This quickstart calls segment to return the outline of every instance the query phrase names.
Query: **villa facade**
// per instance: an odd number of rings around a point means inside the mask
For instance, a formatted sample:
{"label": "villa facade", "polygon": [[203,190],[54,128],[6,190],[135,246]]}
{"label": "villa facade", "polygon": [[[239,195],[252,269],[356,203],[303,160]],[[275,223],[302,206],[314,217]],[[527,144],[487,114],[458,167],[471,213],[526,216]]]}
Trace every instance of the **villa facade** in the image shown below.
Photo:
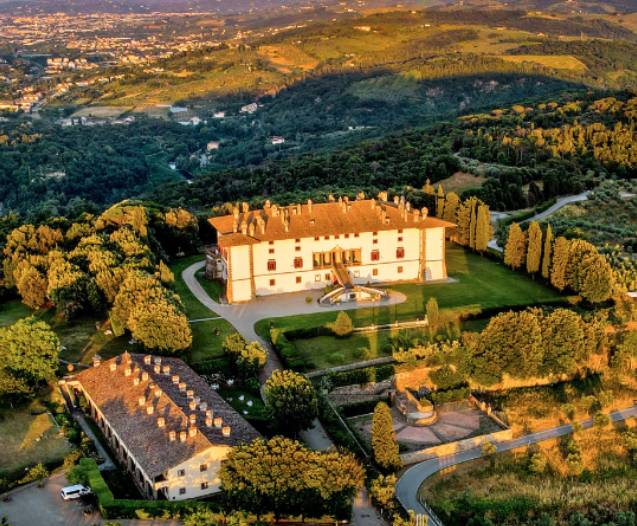
{"label": "villa facade", "polygon": [[430,281],[446,279],[445,245],[446,229],[456,225],[428,216],[427,209],[415,209],[403,199],[396,198],[390,203],[385,192],[377,199],[358,199],[352,202],[346,198],[318,204],[312,202],[282,207],[267,202],[263,209],[251,210],[245,203],[240,211],[236,206],[231,215],[210,218],[210,223],[218,234],[217,246],[208,254],[207,271],[210,276],[226,283],[226,298],[229,303],[247,302],[255,297],[323,288],[337,283],[343,286],[370,285],[403,281]]}

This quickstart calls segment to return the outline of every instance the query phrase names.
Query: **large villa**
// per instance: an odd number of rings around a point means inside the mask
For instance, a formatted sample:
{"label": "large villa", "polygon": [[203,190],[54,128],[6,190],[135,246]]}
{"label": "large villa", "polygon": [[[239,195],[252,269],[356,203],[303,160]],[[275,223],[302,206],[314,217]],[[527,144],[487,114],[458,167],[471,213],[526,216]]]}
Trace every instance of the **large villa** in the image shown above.
{"label": "large villa", "polygon": [[397,197],[389,203],[386,192],[381,192],[377,199],[358,199],[354,201],[344,198],[319,204],[311,202],[281,207],[267,201],[263,209],[251,210],[245,202],[240,210],[237,206],[231,215],[210,218],[210,222],[218,234],[217,246],[208,254],[207,272],[210,276],[225,283],[227,301],[231,303],[246,302],[258,296],[322,289],[330,285],[340,285],[338,293],[347,299],[360,299],[377,291],[366,287],[376,284],[404,281],[432,281],[446,279],[445,245],[446,229],[456,225],[430,216],[426,208],[416,209],[403,199]]}

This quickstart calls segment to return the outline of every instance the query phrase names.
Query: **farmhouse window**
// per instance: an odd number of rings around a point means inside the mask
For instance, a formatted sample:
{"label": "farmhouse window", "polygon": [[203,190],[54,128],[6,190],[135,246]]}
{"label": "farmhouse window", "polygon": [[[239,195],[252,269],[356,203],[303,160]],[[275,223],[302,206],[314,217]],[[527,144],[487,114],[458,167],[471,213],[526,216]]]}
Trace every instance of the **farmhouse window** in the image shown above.
{"label": "farmhouse window", "polygon": [[294,268],[298,269],[303,267],[303,258],[299,257],[295,257],[297,258],[294,258]]}
{"label": "farmhouse window", "polygon": [[373,250],[371,253],[371,260],[374,261],[379,261],[380,257],[380,255],[379,250]]}
{"label": "farmhouse window", "polygon": [[401,259],[404,258],[405,254],[405,252],[404,247],[398,247],[396,250],[396,257],[397,259]]}
{"label": "farmhouse window", "polygon": [[267,267],[268,271],[276,271],[276,260],[272,259],[269,259],[267,263]]}

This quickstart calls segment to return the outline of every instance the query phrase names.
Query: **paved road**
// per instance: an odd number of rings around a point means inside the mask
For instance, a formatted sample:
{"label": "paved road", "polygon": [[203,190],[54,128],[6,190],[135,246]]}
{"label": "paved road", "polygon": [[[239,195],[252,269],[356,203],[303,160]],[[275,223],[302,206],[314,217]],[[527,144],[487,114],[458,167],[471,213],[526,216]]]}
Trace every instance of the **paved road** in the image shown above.
{"label": "paved road", "polygon": [[[259,337],[253,328],[256,322],[264,318],[323,312],[327,309],[335,311],[365,307],[370,307],[370,302],[363,305],[320,306],[316,301],[309,303],[305,300],[309,296],[316,300],[322,295],[321,291],[316,291],[282,295],[255,299],[249,303],[237,305],[220,304],[212,299],[198,281],[195,273],[204,266],[206,262],[198,262],[186,268],[182,273],[182,278],[195,297],[204,305],[231,323],[242,336],[249,341],[259,341],[268,352],[268,361],[260,376],[262,385],[274,370],[283,368],[282,363],[268,342]],[[368,497],[365,488],[355,498],[352,514],[352,523],[357,526],[388,526],[380,516]],[[311,428],[301,433],[301,438],[310,448],[318,450],[327,450],[335,446],[317,418]],[[384,306],[405,302],[406,297],[394,292],[390,297],[373,304]]]}
{"label": "paved road", "polygon": [[[8,502],[0,501],[0,517],[6,517],[12,526],[83,526],[102,525],[103,521],[98,513],[84,514],[84,506],[78,501],[63,501],[60,496],[60,489],[69,484],[63,473],[59,473],[50,477],[43,488],[32,485],[25,486],[12,491]],[[117,520],[123,526],[178,526],[179,522],[157,520],[149,521],[127,520]]]}
{"label": "paved road", "polygon": [[91,428],[87,422],[85,417],[81,410],[72,410],[72,415],[79,425],[84,433],[91,439],[96,449],[98,454],[104,461],[99,466],[100,471],[107,471],[116,469],[116,466],[109,454]]}
{"label": "paved road", "polygon": [[[519,223],[521,224],[533,221],[541,221],[548,217],[566,205],[587,200],[590,194],[590,190],[576,195],[565,196],[558,199],[555,204],[544,211],[537,214]],[[507,217],[508,214],[500,212],[492,212],[491,214],[493,223],[495,223]],[[503,248],[498,244],[497,240],[494,238],[488,242],[488,247],[499,252],[503,252]]]}
{"label": "paved road", "polygon": [[[480,458],[482,454],[480,447],[455,454],[425,461],[411,467],[401,476],[396,485],[396,496],[403,507],[407,510],[413,510],[418,514],[428,514],[418,499],[418,490],[426,479],[445,468]],[[526,446],[572,433],[573,429],[572,425],[564,425],[546,430],[529,434],[519,438],[497,444],[497,451],[501,452]],[[613,423],[637,417],[637,405],[627,409],[613,412],[609,415]],[[581,422],[583,429],[592,427],[592,419]]]}

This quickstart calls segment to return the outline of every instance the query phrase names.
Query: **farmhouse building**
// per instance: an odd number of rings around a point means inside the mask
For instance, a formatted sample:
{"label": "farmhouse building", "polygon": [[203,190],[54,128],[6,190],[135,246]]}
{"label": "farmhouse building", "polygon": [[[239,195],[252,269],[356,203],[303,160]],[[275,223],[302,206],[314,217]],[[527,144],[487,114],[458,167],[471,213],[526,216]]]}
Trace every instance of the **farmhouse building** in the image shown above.
{"label": "farmhouse building", "polygon": [[179,500],[200,497],[219,491],[220,486],[219,473],[221,464],[232,447],[259,438],[259,433],[192,369],[180,359],[125,353],[102,363],[97,358],[92,367],[66,379],[63,384],[69,394],[76,399],[83,396],[87,404],[87,410],[98,425],[121,463],[128,471],[142,494],[151,499]]}
{"label": "farmhouse building", "polygon": [[245,302],[259,296],[324,288],[328,285],[339,285],[346,290],[375,284],[415,280],[441,280],[447,278],[445,258],[445,231],[454,224],[428,216],[427,209],[415,209],[398,196],[390,203],[385,192],[381,192],[378,199],[358,199],[354,201],[343,198],[320,204],[308,203],[281,207],[267,202],[262,210],[250,210],[246,203],[241,210],[236,206],[231,215],[210,218],[210,223],[217,232],[217,245],[208,253],[207,273],[210,277],[222,280],[226,285],[226,298],[229,303]]}

